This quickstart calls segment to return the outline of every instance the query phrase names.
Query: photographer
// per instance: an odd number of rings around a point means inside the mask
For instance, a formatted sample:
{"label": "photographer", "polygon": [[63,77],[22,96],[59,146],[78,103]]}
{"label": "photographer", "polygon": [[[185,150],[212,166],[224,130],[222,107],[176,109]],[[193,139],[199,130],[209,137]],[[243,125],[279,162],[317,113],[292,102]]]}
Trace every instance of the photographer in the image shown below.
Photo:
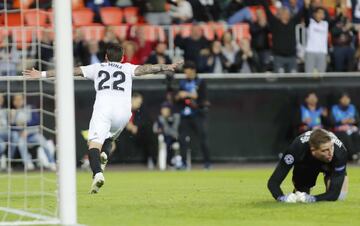
{"label": "photographer", "polygon": [[207,131],[207,122],[206,124],[207,109],[209,106],[209,102],[207,99],[207,91],[206,84],[205,80],[201,79],[197,77],[196,65],[192,62],[186,62],[184,65],[184,72],[186,78],[180,81],[179,91],[175,97],[179,104],[181,117],[180,128],[180,134],[179,138],[182,157],[186,163],[186,153],[189,148],[190,143],[191,139],[190,135],[194,132],[198,135],[198,139],[200,143],[200,147],[203,154],[204,160],[204,168],[207,169],[211,168],[210,161],[210,154],[208,142]]}

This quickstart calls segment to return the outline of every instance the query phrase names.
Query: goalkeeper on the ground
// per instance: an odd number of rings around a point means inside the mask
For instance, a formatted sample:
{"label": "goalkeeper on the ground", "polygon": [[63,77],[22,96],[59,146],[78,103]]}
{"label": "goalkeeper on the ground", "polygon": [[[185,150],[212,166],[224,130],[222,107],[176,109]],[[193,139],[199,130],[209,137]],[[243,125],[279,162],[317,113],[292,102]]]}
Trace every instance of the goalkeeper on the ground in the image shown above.
{"label": "goalkeeper on the ground", "polygon": [[[283,202],[305,202],[307,203],[321,201],[333,201],[345,199],[348,189],[348,180],[346,171],[347,151],[343,144],[334,134],[323,129],[315,129],[317,130],[307,132],[297,137],[284,153],[275,170],[268,181],[268,187],[273,197],[277,200]],[[283,181],[293,166],[293,171],[292,180],[294,187],[294,193],[285,195],[281,189],[280,186]],[[318,195],[310,195],[311,188],[315,186],[317,178],[320,172],[323,172],[326,191]]]}

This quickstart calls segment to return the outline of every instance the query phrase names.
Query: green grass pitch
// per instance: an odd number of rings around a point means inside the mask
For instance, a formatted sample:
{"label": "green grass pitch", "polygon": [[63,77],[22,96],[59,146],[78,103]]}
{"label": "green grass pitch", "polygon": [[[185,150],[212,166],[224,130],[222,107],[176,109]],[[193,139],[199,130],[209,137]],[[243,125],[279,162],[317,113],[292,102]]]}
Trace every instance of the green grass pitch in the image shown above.
{"label": "green grass pitch", "polygon": [[[346,201],[330,202],[324,202],[312,204],[287,204],[275,202],[266,188],[266,182],[272,172],[273,168],[260,168],[216,169],[208,171],[199,170],[187,171],[169,171],[165,172],[151,171],[105,171],[106,182],[99,194],[93,195],[88,194],[91,182],[91,173],[82,171],[77,174],[78,219],[79,223],[91,226],[229,226],[248,225],[255,226],[262,225],[269,226],[292,225],[341,226],[360,225],[360,167],[348,167],[348,173],[350,180],[350,190]],[[12,206],[24,206],[23,197],[14,197],[11,201]],[[311,193],[318,194],[324,190],[322,177],[318,177],[318,187]],[[38,198],[35,193],[34,197],[29,196],[27,202],[28,207],[36,206]],[[292,188],[289,175],[282,187],[285,192],[290,192]],[[23,180],[18,182],[14,179],[11,186],[15,190],[24,187]],[[45,206],[52,210],[56,204],[54,199],[45,201]],[[38,185],[29,181],[27,189],[39,189]],[[2,180],[0,187],[4,192],[4,184]],[[45,188],[51,190],[51,186],[46,184]],[[4,216],[0,210],[0,220]],[[0,198],[0,203],[7,200]]]}
{"label": "green grass pitch", "polygon": [[[78,173],[78,194],[79,222],[93,226],[117,225],[136,226],[224,226],[249,225],[265,225],[269,226],[290,225],[327,225],[360,225],[360,168],[353,167],[348,170],[350,181],[350,191],[346,201],[340,202],[327,202],[311,204],[287,204],[275,202],[268,191],[266,185],[267,180],[273,169],[245,169],[178,172],[105,172],[106,182],[98,195],[88,195],[90,181],[88,173]],[[286,192],[293,190],[288,176],[286,182],[282,188]],[[314,195],[321,192],[324,188],[321,178],[319,176],[319,187],[313,191]]]}

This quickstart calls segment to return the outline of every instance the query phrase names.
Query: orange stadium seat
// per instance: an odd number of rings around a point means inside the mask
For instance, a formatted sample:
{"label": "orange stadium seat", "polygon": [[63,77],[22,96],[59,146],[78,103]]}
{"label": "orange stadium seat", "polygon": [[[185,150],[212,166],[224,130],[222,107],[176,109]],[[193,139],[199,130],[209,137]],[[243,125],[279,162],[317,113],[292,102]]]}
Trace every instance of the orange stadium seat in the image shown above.
{"label": "orange stadium seat", "polygon": [[76,26],[84,26],[93,25],[93,21],[94,13],[91,9],[87,8],[83,8],[83,9],[74,10],[72,11],[72,15],[73,25]]}
{"label": "orange stadium seat", "polygon": [[123,14],[122,10],[120,8],[116,7],[103,7],[101,8],[100,9],[100,14],[102,21],[105,25],[118,25],[122,24]]}
{"label": "orange stadium seat", "polygon": [[206,24],[202,24],[200,25],[203,31],[203,33],[206,39],[213,41],[215,38],[215,33],[212,27],[210,26],[212,25]]}
{"label": "orange stadium seat", "polygon": [[30,6],[34,1],[35,0],[14,0],[13,3],[13,8],[17,8],[28,9]]}
{"label": "orange stadium seat", "polygon": [[221,39],[223,35],[224,34],[226,29],[226,25],[222,23],[221,23],[210,22],[206,24],[202,24],[201,26],[203,30],[204,35],[208,40]]}
{"label": "orange stadium seat", "polygon": [[182,24],[180,25],[172,25],[171,27],[172,33],[174,37],[179,34],[180,35],[183,37],[189,37],[191,32],[192,24]]}
{"label": "orange stadium seat", "polygon": [[72,10],[74,10],[81,9],[85,7],[84,2],[83,0],[72,0]]}
{"label": "orange stadium seat", "polygon": [[49,9],[47,12],[47,13],[49,24],[52,28],[53,27],[55,18],[54,19],[54,14],[52,9]]}
{"label": "orange stadium seat", "polygon": [[0,22],[2,25],[11,26],[9,27],[16,26],[22,26],[22,22],[21,15],[20,13],[9,13],[5,14],[1,14],[0,17]]}
{"label": "orange stadium seat", "polygon": [[113,26],[111,26],[111,28],[118,38],[122,40],[125,40],[127,35],[128,28],[129,26],[125,24],[121,25]]}
{"label": "orange stadium seat", "polygon": [[232,26],[232,32],[235,40],[238,42],[242,39],[246,38],[247,39],[251,39],[250,29],[249,24],[245,23],[240,23]]}
{"label": "orange stadium seat", "polygon": [[138,13],[139,9],[136,7],[127,7],[123,9],[124,16],[126,24],[127,23],[133,23],[134,20],[132,19],[136,18],[136,22],[137,22],[139,18],[138,17]]}
{"label": "orange stadium seat", "polygon": [[48,15],[47,11],[42,10],[38,10],[34,9],[35,10],[27,10],[24,12],[24,16],[26,24],[26,25],[31,26],[40,26],[44,27],[48,25],[47,24]]}
{"label": "orange stadium seat", "polygon": [[93,40],[96,41],[101,41],[104,37],[105,31],[105,27],[101,25],[95,25],[93,26],[88,26],[77,28],[78,30],[79,28],[82,33],[84,38],[84,40],[89,41]]}
{"label": "orange stadium seat", "polygon": [[25,48],[29,47],[31,42],[32,42],[36,31],[35,28],[25,27],[27,28],[21,27],[15,27],[11,28],[12,41],[17,44],[17,48],[22,49],[20,48]]}
{"label": "orange stadium seat", "polygon": [[154,25],[140,25],[138,26],[134,26],[131,28],[130,35],[132,38],[133,36],[134,38],[136,29],[140,26],[145,28],[145,34],[146,38],[148,41],[157,42],[165,42],[166,40],[166,35],[163,27]]}
{"label": "orange stadium seat", "polygon": [[277,14],[277,8],[276,7],[272,5],[272,6],[269,7],[271,12],[275,15]]}

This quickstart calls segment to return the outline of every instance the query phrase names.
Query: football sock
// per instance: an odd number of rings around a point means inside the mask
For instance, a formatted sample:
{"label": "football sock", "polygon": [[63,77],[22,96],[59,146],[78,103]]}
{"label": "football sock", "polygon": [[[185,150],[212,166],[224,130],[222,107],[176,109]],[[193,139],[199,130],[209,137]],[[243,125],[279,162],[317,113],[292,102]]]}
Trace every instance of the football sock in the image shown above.
{"label": "football sock", "polygon": [[95,176],[95,174],[101,172],[100,156],[100,152],[99,149],[95,148],[91,148],[93,149],[89,149],[89,158],[90,166],[93,172],[93,176]]}
{"label": "football sock", "polygon": [[112,150],[112,140],[111,138],[107,138],[104,142],[103,146],[102,147],[101,152],[105,152],[109,159],[111,148]]}

